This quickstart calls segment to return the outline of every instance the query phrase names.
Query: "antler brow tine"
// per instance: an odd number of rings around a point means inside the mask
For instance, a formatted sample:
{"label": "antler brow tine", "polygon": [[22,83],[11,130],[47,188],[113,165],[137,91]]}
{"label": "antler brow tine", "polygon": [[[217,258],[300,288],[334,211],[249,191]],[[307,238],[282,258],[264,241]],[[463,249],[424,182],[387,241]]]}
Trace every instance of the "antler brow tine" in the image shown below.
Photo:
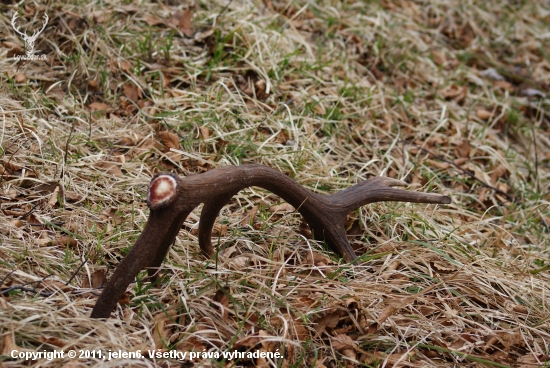
{"label": "antler brow tine", "polygon": [[150,276],[154,276],[174,241],[184,221],[191,211],[200,204],[204,203],[199,225],[199,244],[203,253],[210,257],[215,252],[211,242],[211,233],[215,220],[223,206],[239,191],[250,186],[257,186],[268,190],[284,199],[299,211],[311,228],[316,239],[325,241],[333,251],[342,256],[348,261],[354,260],[356,256],[347,239],[344,224],[346,216],[350,211],[369,203],[384,201],[395,201],[440,204],[447,204],[451,202],[450,197],[438,194],[415,192],[392,188],[392,186],[407,186],[403,181],[382,177],[375,177],[359,183],[343,191],[330,195],[321,195],[310,191],[282,173],[263,165],[244,165],[218,168],[202,174],[181,178],[171,174],[159,174],[152,179],[148,190],[147,203],[150,209],[149,218],[142,233],[131,250],[116,269],[107,285],[98,299],[91,314],[91,318],[105,318],[109,316],[129,285],[143,268],[147,267]]}

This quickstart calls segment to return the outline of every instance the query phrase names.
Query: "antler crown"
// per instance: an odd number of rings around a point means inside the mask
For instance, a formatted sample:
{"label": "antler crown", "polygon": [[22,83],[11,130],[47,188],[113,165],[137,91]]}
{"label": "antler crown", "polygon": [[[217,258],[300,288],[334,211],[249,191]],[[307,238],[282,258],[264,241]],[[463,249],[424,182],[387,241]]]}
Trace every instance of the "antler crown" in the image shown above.
{"label": "antler crown", "polygon": [[49,18],[47,14],[44,14],[44,22],[41,29],[37,30],[36,29],[30,37],[26,32],[22,32],[18,29],[21,27],[16,25],[16,21],[19,16],[18,12],[17,11],[13,14],[12,18],[11,23],[15,31],[26,41],[34,39],[44,30],[47,25]]}

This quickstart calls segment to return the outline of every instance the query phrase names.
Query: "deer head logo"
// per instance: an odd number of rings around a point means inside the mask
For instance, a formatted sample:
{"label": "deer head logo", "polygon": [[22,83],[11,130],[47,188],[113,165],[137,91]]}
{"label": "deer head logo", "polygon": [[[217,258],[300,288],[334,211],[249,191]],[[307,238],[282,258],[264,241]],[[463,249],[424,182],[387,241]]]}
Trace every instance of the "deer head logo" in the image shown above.
{"label": "deer head logo", "polygon": [[40,30],[35,30],[32,35],[28,36],[26,32],[22,32],[18,29],[21,28],[15,24],[18,17],[17,10],[12,17],[11,23],[15,31],[22,37],[25,42],[25,48],[27,57],[32,57],[34,53],[35,42],[40,33],[44,30],[47,24],[49,19],[47,15],[48,14],[44,14],[44,24]]}

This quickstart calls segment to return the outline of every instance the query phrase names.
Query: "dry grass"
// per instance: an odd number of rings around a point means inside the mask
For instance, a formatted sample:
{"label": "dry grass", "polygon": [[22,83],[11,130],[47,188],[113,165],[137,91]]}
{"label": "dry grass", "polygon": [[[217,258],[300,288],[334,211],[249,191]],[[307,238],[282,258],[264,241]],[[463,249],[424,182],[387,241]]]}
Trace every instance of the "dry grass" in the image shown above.
{"label": "dry grass", "polygon": [[[17,5],[0,3],[0,153],[1,159],[0,286],[0,367],[180,366],[177,359],[66,359],[25,361],[4,356],[16,346],[22,351],[89,349],[133,351],[280,351],[284,358],[272,361],[196,359],[181,366],[365,367],[536,367],[550,364],[549,296],[550,292],[550,138],[549,98],[550,88],[549,1],[419,2],[301,1],[213,1],[194,4],[102,1],[94,4],[68,0],[63,3],[48,2],[21,8],[23,18],[39,18],[45,11],[51,20],[35,46],[48,61],[13,61],[12,55],[22,53],[23,43],[9,24]],[[220,253],[215,261],[201,257],[196,237],[197,215],[190,216],[165,262],[163,283],[152,285],[140,277],[110,320],[89,320],[105,271],[113,269],[135,241],[148,215],[144,197],[151,175],[162,170],[190,176],[220,166],[260,162],[280,170],[321,194],[337,191],[373,175],[385,175],[409,181],[412,190],[435,191],[453,196],[453,204],[444,206],[378,203],[349,215],[350,237],[361,259],[351,266],[300,233],[300,217],[293,213],[278,214],[268,209],[281,201],[276,196],[256,188],[241,192],[222,212],[218,227]],[[256,205],[259,210],[251,221],[244,218]]]}

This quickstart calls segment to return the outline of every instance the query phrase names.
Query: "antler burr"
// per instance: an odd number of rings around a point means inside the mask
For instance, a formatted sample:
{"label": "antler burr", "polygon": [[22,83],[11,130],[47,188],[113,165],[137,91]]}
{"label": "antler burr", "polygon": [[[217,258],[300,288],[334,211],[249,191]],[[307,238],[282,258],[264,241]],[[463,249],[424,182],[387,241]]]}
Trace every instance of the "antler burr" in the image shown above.
{"label": "antler burr", "polygon": [[311,228],[314,236],[318,240],[324,240],[333,251],[342,256],[348,261],[354,260],[356,256],[346,237],[344,222],[348,213],[359,207],[370,203],[382,201],[395,201],[440,204],[447,204],[451,202],[450,197],[437,194],[414,192],[391,188],[395,186],[406,186],[406,182],[384,177],[375,177],[357,184],[341,192],[330,195],[321,195],[310,191],[282,173],[263,165],[229,166],[215,169],[202,174],[181,178],[171,174],[158,174],[151,181],[148,192],[147,203],[150,210],[150,215],[143,231],[133,247],[116,269],[93,309],[91,318],[105,318],[109,316],[129,285],[143,268],[147,267],[149,276],[154,276],[174,241],[184,221],[191,211],[200,204],[204,203],[199,222],[199,245],[204,255],[211,256],[215,253],[211,241],[211,233],[215,220],[223,206],[242,189],[252,186],[262,187],[281,197],[299,211]]}

